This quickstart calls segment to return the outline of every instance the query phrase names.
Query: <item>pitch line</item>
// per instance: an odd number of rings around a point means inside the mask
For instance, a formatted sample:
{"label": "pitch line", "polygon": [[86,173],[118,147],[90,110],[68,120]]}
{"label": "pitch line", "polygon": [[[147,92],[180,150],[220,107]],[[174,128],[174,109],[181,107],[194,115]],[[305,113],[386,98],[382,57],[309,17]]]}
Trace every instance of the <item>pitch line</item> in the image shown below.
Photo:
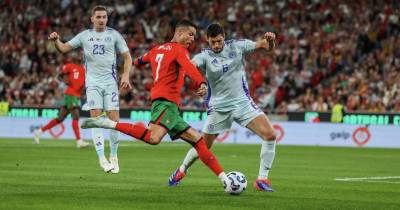
{"label": "pitch line", "polygon": [[[400,176],[387,176],[385,177],[362,177],[354,178],[356,177],[349,178],[351,177],[345,178],[336,178],[333,180],[338,181],[364,181],[373,182],[370,180],[379,180],[396,179],[400,179]],[[393,182],[396,183],[400,183],[398,182]]]}

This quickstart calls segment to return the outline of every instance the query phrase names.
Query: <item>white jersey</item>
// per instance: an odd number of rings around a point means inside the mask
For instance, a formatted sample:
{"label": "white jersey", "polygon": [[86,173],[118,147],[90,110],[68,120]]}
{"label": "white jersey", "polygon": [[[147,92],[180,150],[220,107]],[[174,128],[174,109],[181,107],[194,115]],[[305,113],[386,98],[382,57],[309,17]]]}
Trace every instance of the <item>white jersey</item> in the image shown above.
{"label": "white jersey", "polygon": [[90,29],[83,31],[67,42],[73,49],[80,47],[82,47],[84,51],[85,68],[86,74],[86,79],[85,81],[86,87],[93,86],[101,86],[113,84],[117,84],[116,65],[116,52],[124,53],[129,51],[126,43],[120,33],[113,29],[107,27],[105,31],[101,32],[97,32],[92,29]]}
{"label": "white jersey", "polygon": [[240,39],[238,40],[229,40],[225,41],[225,45],[223,51],[219,53],[214,53],[210,48],[203,49],[201,53],[195,55],[193,60],[200,69],[204,71],[207,79],[209,89],[207,99],[207,107],[210,109],[222,111],[231,111],[235,105],[251,100],[246,78],[246,73],[244,68],[245,64],[244,56],[246,52],[253,51],[255,48],[255,42],[245,39]]}

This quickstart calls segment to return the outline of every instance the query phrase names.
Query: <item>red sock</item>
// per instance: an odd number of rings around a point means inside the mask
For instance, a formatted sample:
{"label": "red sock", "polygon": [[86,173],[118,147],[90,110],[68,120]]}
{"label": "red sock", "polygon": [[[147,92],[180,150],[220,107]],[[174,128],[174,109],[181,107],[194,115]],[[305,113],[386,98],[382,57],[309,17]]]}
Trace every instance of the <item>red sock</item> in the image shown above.
{"label": "red sock", "polygon": [[147,143],[150,139],[151,131],[150,131],[141,123],[132,124],[128,123],[117,123],[116,128],[115,126],[116,130],[117,130],[127,135],[131,136],[135,138],[143,141]]}
{"label": "red sock", "polygon": [[76,140],[80,140],[80,133],[78,120],[72,120],[72,127],[76,137]]}
{"label": "red sock", "polygon": [[221,173],[223,172],[223,170],[218,161],[213,154],[207,147],[203,138],[201,138],[194,146],[198,154],[201,161],[214,172],[217,176]]}
{"label": "red sock", "polygon": [[42,132],[46,131],[46,130],[50,129],[56,125],[60,123],[60,121],[56,118],[54,119],[49,122],[44,126],[41,128]]}

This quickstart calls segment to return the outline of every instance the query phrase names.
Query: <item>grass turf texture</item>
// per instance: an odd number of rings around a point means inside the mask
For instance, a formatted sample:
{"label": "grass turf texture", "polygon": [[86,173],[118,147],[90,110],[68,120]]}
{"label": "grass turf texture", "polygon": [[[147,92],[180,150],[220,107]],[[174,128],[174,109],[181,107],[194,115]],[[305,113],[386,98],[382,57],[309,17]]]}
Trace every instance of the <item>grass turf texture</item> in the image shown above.
{"label": "grass turf texture", "polygon": [[278,191],[273,193],[258,192],[251,186],[258,172],[259,162],[259,145],[216,145],[213,150],[226,172],[236,170],[244,173],[248,180],[248,189],[240,196],[232,196],[225,193],[219,180],[199,161],[191,169],[188,176],[176,187],[167,187],[167,181],[170,175],[181,162],[189,146],[183,143],[163,143],[158,146],[151,146],[138,142],[122,142],[119,151],[120,173],[116,175],[102,173],[93,147],[77,150],[73,141],[55,141],[45,140],[39,145],[34,145],[32,139],[0,139],[0,209],[176,209],[380,209],[400,209],[400,180],[392,179],[394,183],[376,182],[337,182],[334,178],[347,177],[400,176],[400,150],[394,149],[343,148],[321,147],[278,146],[274,167],[270,175],[272,186]]}

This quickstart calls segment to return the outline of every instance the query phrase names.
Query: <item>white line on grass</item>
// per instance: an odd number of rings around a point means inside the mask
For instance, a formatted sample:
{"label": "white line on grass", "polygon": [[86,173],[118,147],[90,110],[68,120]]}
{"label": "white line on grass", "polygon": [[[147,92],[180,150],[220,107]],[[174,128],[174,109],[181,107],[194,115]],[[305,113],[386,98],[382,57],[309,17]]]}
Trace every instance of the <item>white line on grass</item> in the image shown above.
{"label": "white line on grass", "polygon": [[400,181],[386,181],[384,180],[395,179],[400,179],[400,176],[388,176],[384,177],[361,177],[343,178],[337,178],[333,179],[336,181],[353,182],[363,182],[380,183],[387,183],[396,184],[400,184]]}
{"label": "white line on grass", "polygon": [[396,179],[400,179],[400,176],[387,176],[385,177],[363,177],[353,178],[355,177],[351,178],[335,178],[335,181],[354,181],[371,180],[379,180]]}

